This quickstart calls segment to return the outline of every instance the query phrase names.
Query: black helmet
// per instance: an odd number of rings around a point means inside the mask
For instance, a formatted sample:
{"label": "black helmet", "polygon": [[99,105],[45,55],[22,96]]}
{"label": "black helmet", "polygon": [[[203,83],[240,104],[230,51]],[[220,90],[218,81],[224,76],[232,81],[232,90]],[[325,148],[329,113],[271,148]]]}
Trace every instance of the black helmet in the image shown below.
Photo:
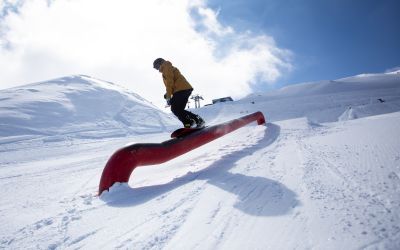
{"label": "black helmet", "polygon": [[153,67],[158,70],[159,70],[159,69],[161,65],[165,60],[162,58],[157,58],[153,63]]}

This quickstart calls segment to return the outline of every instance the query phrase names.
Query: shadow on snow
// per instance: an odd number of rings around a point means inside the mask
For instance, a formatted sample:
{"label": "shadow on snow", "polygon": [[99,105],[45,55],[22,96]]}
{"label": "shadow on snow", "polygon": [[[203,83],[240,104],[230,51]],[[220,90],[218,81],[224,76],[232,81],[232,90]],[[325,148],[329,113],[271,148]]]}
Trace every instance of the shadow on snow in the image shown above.
{"label": "shadow on snow", "polygon": [[206,168],[196,172],[190,172],[183,176],[175,179],[168,183],[160,185],[151,186],[136,188],[132,188],[127,185],[120,185],[116,191],[101,196],[101,199],[111,206],[120,207],[139,205],[160,196],[195,180],[207,180],[208,183],[238,196],[234,207],[248,214],[259,216],[276,216],[288,213],[299,204],[296,193],[295,193],[280,182],[263,177],[247,176],[242,174],[229,172],[230,169],[237,165],[239,160],[254,153],[259,150],[267,147],[273,143],[278,137],[280,133],[280,127],[274,124],[268,123],[264,137],[255,144],[223,156],[222,158],[214,162]]}

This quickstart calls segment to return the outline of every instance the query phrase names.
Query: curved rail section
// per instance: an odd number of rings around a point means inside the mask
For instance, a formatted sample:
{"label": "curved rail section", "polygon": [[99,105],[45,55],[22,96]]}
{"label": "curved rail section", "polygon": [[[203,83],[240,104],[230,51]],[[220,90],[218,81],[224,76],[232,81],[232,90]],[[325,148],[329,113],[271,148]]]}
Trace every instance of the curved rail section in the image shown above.
{"label": "curved rail section", "polygon": [[115,152],[108,161],[103,171],[100,182],[99,189],[99,195],[104,191],[109,189],[115,182],[128,182],[132,172],[136,167],[149,165],[160,164],[168,161],[192,150],[233,131],[250,123],[256,120],[258,125],[265,124],[265,118],[261,112],[257,112],[222,124],[207,127],[181,138],[172,139],[161,143],[143,143],[133,144],[120,149]]}

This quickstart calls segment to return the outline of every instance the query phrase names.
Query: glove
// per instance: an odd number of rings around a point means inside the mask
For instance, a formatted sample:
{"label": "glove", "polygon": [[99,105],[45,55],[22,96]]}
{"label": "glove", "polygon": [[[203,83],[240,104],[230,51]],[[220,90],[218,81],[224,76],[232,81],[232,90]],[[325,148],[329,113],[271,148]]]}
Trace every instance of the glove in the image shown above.
{"label": "glove", "polygon": [[167,105],[170,106],[171,104],[171,99],[170,98],[166,98]]}

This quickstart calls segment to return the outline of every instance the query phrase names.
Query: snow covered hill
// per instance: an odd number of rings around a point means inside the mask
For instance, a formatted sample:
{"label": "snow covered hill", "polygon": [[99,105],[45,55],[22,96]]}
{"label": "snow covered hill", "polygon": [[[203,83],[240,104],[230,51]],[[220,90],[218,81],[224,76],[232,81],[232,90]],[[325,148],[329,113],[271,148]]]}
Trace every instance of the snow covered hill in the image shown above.
{"label": "snow covered hill", "polygon": [[121,136],[129,134],[139,134],[153,132],[161,132],[178,125],[175,120],[138,95],[122,88],[112,83],[99,80],[83,75],[78,75],[51,80],[0,91],[0,137],[9,136],[16,136],[49,135],[55,136],[59,135],[59,139],[63,139],[67,136],[92,137],[99,138]]}
{"label": "snow covered hill", "polygon": [[[247,113],[256,110],[262,110],[267,116],[269,121],[275,121],[306,117],[311,123],[330,122],[346,119],[359,118],[374,115],[383,114],[400,110],[399,102],[400,94],[400,71],[395,72],[380,74],[365,74],[333,81],[324,81],[291,85],[278,90],[265,93],[253,94],[239,101],[204,107],[200,112],[212,122],[215,118],[213,110],[217,109],[217,112],[222,116],[229,119],[235,117],[240,114]],[[217,117],[216,122],[222,121]]]}
{"label": "snow covered hill", "polygon": [[[343,79],[295,85],[269,93],[254,94],[236,102],[223,103],[194,110],[204,116],[210,125],[260,110],[264,113],[269,123],[265,126],[249,125],[162,165],[142,167],[134,170],[129,184],[117,184],[98,198],[96,194],[102,170],[109,156],[117,149],[129,143],[160,142],[169,139],[168,128],[140,125],[132,121],[132,127],[155,132],[146,134],[131,132],[122,137],[114,129],[100,137],[74,136],[57,140],[43,132],[50,129],[35,121],[35,127],[23,122],[23,115],[33,115],[28,111],[29,103],[18,101],[18,89],[7,90],[8,111],[21,119],[6,120],[11,127],[28,129],[28,132],[3,133],[0,143],[0,187],[2,191],[0,202],[0,249],[400,249],[400,73],[395,73],[361,75]],[[77,105],[76,100],[87,100],[95,96],[91,90],[100,88],[98,84],[87,87],[79,82],[72,86],[74,93],[86,93],[81,97],[67,94],[65,86],[61,94],[53,88],[51,92],[35,86],[38,100],[49,100],[51,112],[70,112]],[[102,109],[110,111],[109,106],[120,105],[122,92],[106,91],[111,87],[101,88],[102,98],[111,101]],[[84,126],[99,126],[93,119],[83,115],[73,123],[79,136],[79,120]],[[114,113],[98,113],[106,124],[120,124]],[[69,125],[54,126],[50,130],[62,134],[70,131]],[[140,107],[141,116],[154,114],[154,109]],[[42,132],[24,139],[21,135],[33,131]],[[90,114],[96,105],[85,105],[88,109],[81,114]],[[152,107],[146,102],[136,97],[135,102]],[[169,125],[169,118],[155,119]],[[117,98],[108,99],[111,93],[118,94]],[[84,82],[94,79],[78,76]],[[137,113],[132,105],[131,114]],[[28,86],[21,92],[28,93]],[[18,133],[19,140],[14,139]]]}

